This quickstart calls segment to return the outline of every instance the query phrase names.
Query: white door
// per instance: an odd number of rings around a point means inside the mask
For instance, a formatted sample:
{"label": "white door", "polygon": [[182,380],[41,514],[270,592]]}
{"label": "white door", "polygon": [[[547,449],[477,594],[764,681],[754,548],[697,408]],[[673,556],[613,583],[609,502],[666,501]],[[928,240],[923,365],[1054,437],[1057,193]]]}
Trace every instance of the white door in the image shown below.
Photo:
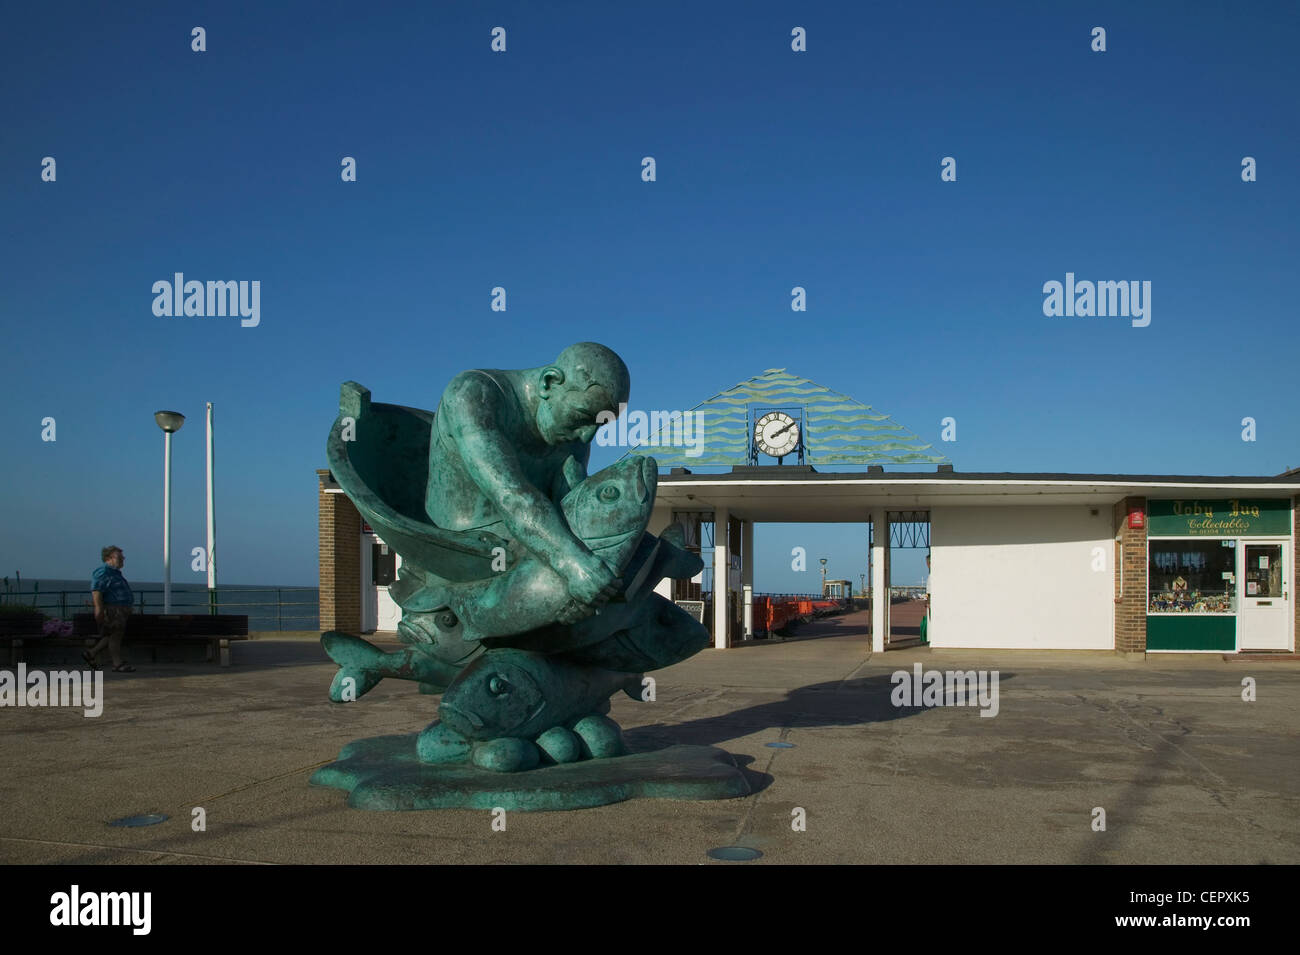
{"label": "white door", "polygon": [[1286,650],[1291,648],[1291,604],[1284,558],[1285,545],[1281,542],[1241,541],[1243,561],[1240,588],[1239,646],[1243,650]]}
{"label": "white door", "polygon": [[[390,596],[388,586],[377,587],[377,595],[378,615],[376,630],[381,631],[396,631],[402,615],[401,609]],[[401,563],[401,556],[396,554],[395,561],[396,568],[400,571]]]}

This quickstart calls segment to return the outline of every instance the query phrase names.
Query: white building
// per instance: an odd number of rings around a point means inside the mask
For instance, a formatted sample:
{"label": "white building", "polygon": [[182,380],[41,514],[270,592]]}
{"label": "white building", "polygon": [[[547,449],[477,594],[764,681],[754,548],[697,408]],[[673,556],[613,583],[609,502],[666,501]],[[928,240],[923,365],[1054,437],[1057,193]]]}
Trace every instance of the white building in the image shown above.
{"label": "white building", "polygon": [[[653,455],[660,464],[658,491],[649,529],[654,534],[677,522],[697,548],[713,531],[712,576],[729,598],[712,602],[706,620],[720,649],[756,628],[747,608],[753,592],[754,526],[759,523],[869,523],[871,531],[872,594],[888,594],[891,530],[899,524],[924,527],[931,558],[929,641],[933,647],[1206,652],[1295,652],[1296,510],[1300,503],[1300,470],[1264,477],[1034,473],[959,473],[914,434],[850,397],[773,368],[692,408],[694,430],[668,423],[628,453]],[[328,470],[320,470],[321,628],[360,632],[395,629],[401,613],[387,593],[401,560],[367,528]],[[882,651],[889,628],[889,600],[875,600],[872,607],[871,649]],[[697,582],[662,582],[660,592],[677,599],[709,598]],[[846,464],[867,469],[848,472],[826,468]],[[910,468],[885,473],[885,465]]]}

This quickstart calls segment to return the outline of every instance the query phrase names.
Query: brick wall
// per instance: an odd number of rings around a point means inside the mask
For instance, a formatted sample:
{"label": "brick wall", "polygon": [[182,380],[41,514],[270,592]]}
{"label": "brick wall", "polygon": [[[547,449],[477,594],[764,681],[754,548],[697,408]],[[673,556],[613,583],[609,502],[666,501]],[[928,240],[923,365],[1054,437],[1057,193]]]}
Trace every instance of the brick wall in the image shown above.
{"label": "brick wall", "polygon": [[1138,507],[1146,512],[1146,499],[1141,497],[1124,498],[1115,505],[1113,513],[1117,548],[1115,574],[1115,650],[1127,652],[1146,652],[1147,570],[1146,528],[1129,528],[1128,523],[1129,507]]}
{"label": "brick wall", "polygon": [[360,550],[361,518],[353,502],[343,493],[327,493],[326,484],[333,484],[328,471],[318,471],[320,626],[322,631],[337,630],[356,634],[361,630],[361,611]]}

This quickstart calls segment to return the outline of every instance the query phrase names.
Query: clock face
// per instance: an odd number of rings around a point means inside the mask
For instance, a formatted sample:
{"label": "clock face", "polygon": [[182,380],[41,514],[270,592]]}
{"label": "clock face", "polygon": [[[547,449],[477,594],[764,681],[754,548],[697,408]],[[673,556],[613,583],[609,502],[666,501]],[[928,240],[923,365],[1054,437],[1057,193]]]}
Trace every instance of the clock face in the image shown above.
{"label": "clock face", "polygon": [[754,440],[758,449],[768,455],[779,458],[789,454],[799,445],[799,425],[791,416],[782,412],[771,412],[762,416],[755,424]]}

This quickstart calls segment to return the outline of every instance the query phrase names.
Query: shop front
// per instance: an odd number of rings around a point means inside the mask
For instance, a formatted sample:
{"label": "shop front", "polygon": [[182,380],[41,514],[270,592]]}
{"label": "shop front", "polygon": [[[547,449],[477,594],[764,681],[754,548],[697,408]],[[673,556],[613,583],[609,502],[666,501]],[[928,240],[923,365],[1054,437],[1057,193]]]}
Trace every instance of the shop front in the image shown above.
{"label": "shop front", "polygon": [[1148,563],[1147,650],[1188,652],[1287,651],[1293,646],[1293,624],[1286,566],[1292,552],[1292,507],[1290,499],[1172,499],[1148,501]]}

